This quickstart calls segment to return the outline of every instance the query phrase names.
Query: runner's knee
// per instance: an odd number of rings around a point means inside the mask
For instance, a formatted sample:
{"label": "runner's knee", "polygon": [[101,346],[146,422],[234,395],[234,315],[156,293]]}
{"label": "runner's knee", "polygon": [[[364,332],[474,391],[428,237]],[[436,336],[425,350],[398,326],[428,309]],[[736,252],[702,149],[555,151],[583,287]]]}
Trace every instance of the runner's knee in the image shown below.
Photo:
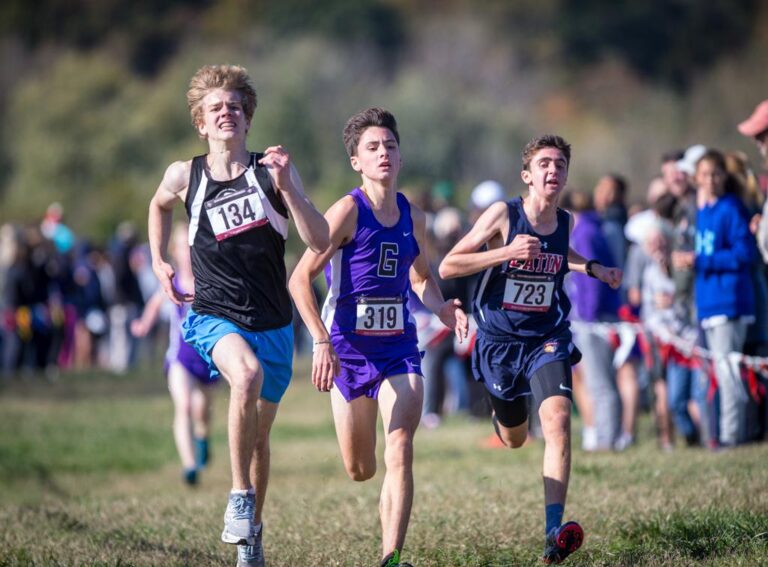
{"label": "runner's knee", "polygon": [[412,435],[404,430],[398,430],[387,435],[385,452],[384,456],[387,469],[403,469],[412,467],[413,457],[413,439]]}
{"label": "runner's knee", "polygon": [[514,429],[508,429],[503,427],[499,427],[497,433],[504,444],[510,449],[514,449],[522,447],[526,440],[527,436],[527,427],[518,427]]}
{"label": "runner's knee", "polygon": [[527,435],[528,401],[526,396],[520,396],[510,401],[501,399],[491,395],[490,400],[494,413],[493,418],[494,427],[498,436],[506,446],[513,449],[521,447],[525,442]]}
{"label": "runner's knee", "polygon": [[362,482],[370,479],[376,474],[376,463],[375,458],[367,461],[361,460],[355,460],[351,462],[345,462],[346,471],[351,480],[358,482]]}
{"label": "runner's knee", "polygon": [[248,397],[258,396],[261,390],[262,372],[259,363],[251,364],[244,361],[234,369],[229,377],[233,393],[236,393]]}
{"label": "runner's knee", "polygon": [[265,433],[259,432],[257,435],[254,450],[257,456],[258,457],[262,456],[270,451],[269,432]]}
{"label": "runner's knee", "polygon": [[188,419],[193,415],[193,407],[191,401],[188,397],[179,397],[174,399],[175,414],[179,417],[183,416]]}

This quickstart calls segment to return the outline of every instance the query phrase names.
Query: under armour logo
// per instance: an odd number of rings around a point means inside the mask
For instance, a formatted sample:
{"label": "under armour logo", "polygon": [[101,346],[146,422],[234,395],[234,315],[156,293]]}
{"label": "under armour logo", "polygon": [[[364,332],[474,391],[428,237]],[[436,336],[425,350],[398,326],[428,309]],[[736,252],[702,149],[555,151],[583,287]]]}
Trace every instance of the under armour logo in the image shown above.
{"label": "under armour logo", "polygon": [[493,384],[493,388],[498,391],[501,391],[502,389],[502,387],[498,384]]}
{"label": "under armour logo", "polygon": [[541,242],[541,248],[546,250],[548,246],[548,243],[546,241],[542,241],[544,242]]}

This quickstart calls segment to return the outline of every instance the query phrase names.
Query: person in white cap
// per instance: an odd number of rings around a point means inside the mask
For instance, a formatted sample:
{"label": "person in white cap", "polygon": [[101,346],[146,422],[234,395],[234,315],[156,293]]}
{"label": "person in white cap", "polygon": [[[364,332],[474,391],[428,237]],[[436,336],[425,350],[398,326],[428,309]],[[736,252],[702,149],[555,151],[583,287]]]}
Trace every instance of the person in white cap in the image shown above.
{"label": "person in white cap", "polygon": [[472,223],[491,205],[496,202],[506,200],[506,192],[503,186],[499,182],[492,180],[486,180],[477,185],[471,192],[470,201],[471,208],[469,221]]}
{"label": "person in white cap", "polygon": [[682,158],[676,162],[678,170],[682,171],[691,177],[695,174],[696,165],[699,160],[707,151],[706,146],[699,144],[695,144],[686,149]]}
{"label": "person in white cap", "polygon": [[[672,241],[672,253],[673,263],[672,276],[675,282],[675,302],[680,313],[686,320],[693,320],[694,288],[694,274],[692,267],[683,262],[675,262],[675,258],[679,257],[678,252],[686,255],[693,250],[695,246],[696,222],[698,207],[696,191],[691,182],[695,173],[696,165],[700,158],[707,152],[707,148],[699,143],[686,149],[682,158],[676,162],[678,170],[685,173],[686,183],[671,192],[677,197],[678,201],[673,214],[674,235]],[[683,189],[684,193],[679,193],[677,189]]]}

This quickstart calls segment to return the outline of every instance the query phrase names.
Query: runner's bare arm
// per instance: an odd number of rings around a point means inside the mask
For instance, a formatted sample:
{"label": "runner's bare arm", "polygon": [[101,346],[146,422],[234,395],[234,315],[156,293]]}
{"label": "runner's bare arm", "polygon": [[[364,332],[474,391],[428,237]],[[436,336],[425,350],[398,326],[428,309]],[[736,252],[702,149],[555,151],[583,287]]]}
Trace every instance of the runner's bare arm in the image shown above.
{"label": "runner's bare arm", "polygon": [[143,311],[141,315],[130,323],[130,328],[131,332],[134,337],[143,337],[147,335],[156,322],[160,313],[162,305],[167,299],[164,291],[158,289],[146,303]]}
{"label": "runner's bare arm", "polygon": [[[596,262],[592,266],[592,272],[595,278],[607,284],[614,289],[618,289],[622,283],[623,273],[619,268],[604,266]],[[587,264],[589,260],[571,248],[569,246],[568,257],[568,266],[570,271],[587,274]],[[574,223],[572,214],[570,217],[569,234],[572,231]]]}
{"label": "runner's bare arm", "polygon": [[[586,272],[586,264],[587,260],[571,247],[569,245],[568,256],[567,258],[569,270],[572,271],[585,274]],[[575,222],[573,214],[569,214],[569,241],[573,230]]]}
{"label": "runner's bare arm", "polygon": [[312,283],[339,248],[353,238],[357,222],[357,208],[352,197],[344,197],[332,206],[325,215],[328,223],[330,235],[330,244],[324,251],[316,252],[310,248],[306,250],[291,275],[288,287],[297,308],[315,343],[313,358],[312,382],[321,391],[329,391],[333,383],[333,379],[339,372],[339,360],[329,340],[329,334],[321,318],[319,309],[312,287]]}
{"label": "runner's bare arm", "polygon": [[573,248],[569,247],[567,261],[568,259],[568,266],[570,271],[581,273],[586,273],[586,264],[588,259],[584,258],[581,254],[574,250]]}
{"label": "runner's bare arm", "polygon": [[453,329],[460,342],[466,338],[468,325],[467,316],[461,308],[462,302],[456,298],[445,300],[432,272],[427,254],[426,229],[426,218],[424,212],[411,204],[411,213],[414,229],[414,235],[419,246],[420,252],[410,269],[409,276],[412,289],[428,309],[438,316],[445,325]]}
{"label": "runner's bare arm", "polygon": [[185,301],[191,301],[193,295],[181,293],[173,287],[174,268],[168,263],[166,257],[167,247],[171,229],[173,207],[179,200],[183,202],[186,196],[191,168],[191,161],[179,161],[173,163],[168,167],[158,188],[149,205],[148,222],[148,236],[153,270],[163,290],[174,304],[179,305]]}
{"label": "runner's bare arm", "polygon": [[[453,248],[442,261],[439,267],[439,273],[442,278],[447,279],[474,274],[512,259],[526,260],[537,256],[540,251],[540,242],[536,237],[521,234],[516,236],[510,244],[504,245],[508,232],[508,206],[504,201],[493,204],[481,215],[472,228]],[[486,244],[488,249],[484,251],[477,251]]]}
{"label": "runner's bare arm", "polygon": [[323,215],[318,211],[306,195],[298,171],[290,160],[290,154],[280,145],[268,147],[265,151],[260,163],[266,166],[275,186],[278,190],[296,224],[297,232],[304,243],[312,250],[316,252],[323,252],[329,246],[329,230],[327,222]]}

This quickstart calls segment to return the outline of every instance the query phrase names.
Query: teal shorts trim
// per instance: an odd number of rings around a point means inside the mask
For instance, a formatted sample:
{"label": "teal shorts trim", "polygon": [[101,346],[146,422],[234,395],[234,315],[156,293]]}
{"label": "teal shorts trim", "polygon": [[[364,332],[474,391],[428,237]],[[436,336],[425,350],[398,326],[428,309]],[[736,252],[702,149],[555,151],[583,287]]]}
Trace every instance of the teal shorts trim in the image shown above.
{"label": "teal shorts trim", "polygon": [[292,367],[294,346],[293,327],[289,324],[281,328],[264,331],[248,331],[225,319],[210,315],[200,314],[190,309],[182,325],[183,339],[194,348],[210,367],[212,379],[220,374],[211,357],[213,349],[218,341],[226,335],[234,333],[240,335],[252,349],[263,369],[264,377],[260,397],[272,403],[279,403],[288,387],[292,376]]}

